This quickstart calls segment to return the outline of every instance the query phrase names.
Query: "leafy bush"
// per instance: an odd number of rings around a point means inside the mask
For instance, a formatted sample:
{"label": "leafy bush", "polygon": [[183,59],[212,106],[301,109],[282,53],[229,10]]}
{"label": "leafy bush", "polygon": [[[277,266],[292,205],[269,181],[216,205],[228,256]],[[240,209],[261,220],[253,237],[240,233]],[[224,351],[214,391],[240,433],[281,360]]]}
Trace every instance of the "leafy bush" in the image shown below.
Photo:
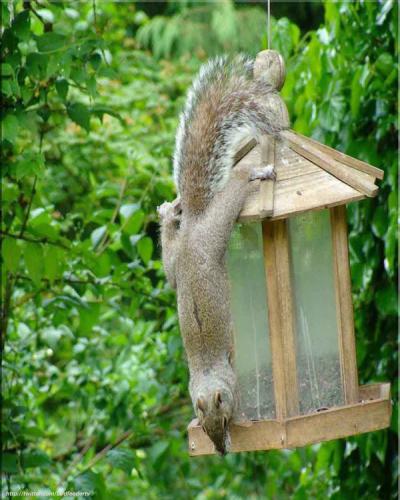
{"label": "leafy bush", "polygon": [[[156,206],[174,196],[170,162],[178,116],[186,89],[203,58],[220,50],[258,51],[265,42],[244,16],[261,23],[258,7],[234,8],[230,2],[207,6],[206,27],[217,14],[233,20],[244,35],[232,37],[212,23],[214,47],[197,43],[198,11],[190,5],[161,20],[147,18],[133,3],[70,4],[44,2],[2,3],[2,227],[3,455],[3,486],[13,491],[23,488],[93,490],[93,498],[324,498],[344,498],[365,495],[370,498],[396,498],[396,408],[390,430],[295,450],[210,457],[188,460],[185,429],[193,414],[187,394],[187,372],[177,323],[174,295],[166,284],[160,260]],[[298,27],[284,18],[273,23],[275,45],[288,59],[288,78],[283,91],[295,128],[386,170],[378,199],[349,206],[351,256],[361,381],[394,380],[396,371],[395,314],[397,175],[396,149],[397,7],[394,3],[326,3],[325,25],[300,40]],[[175,16],[185,16],[184,29]],[[141,44],[154,50],[152,54],[141,49]]]}

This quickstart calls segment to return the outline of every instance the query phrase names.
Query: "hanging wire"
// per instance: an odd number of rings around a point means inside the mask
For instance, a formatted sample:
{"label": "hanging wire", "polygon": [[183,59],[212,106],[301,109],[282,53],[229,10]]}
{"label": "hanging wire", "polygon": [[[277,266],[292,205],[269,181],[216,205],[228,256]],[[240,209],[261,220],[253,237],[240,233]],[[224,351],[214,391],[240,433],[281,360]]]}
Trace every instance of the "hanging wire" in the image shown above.
{"label": "hanging wire", "polygon": [[270,15],[270,0],[267,0],[267,48],[270,49],[271,41],[271,34]]}

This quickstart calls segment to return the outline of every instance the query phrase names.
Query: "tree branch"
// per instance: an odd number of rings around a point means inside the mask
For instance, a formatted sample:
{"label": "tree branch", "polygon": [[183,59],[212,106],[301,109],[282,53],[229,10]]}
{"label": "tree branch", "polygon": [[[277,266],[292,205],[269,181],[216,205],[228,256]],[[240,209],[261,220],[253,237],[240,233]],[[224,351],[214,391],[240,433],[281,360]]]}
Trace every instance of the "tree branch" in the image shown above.
{"label": "tree branch", "polygon": [[5,288],[4,299],[2,302],[1,325],[1,353],[3,352],[5,341],[8,324],[10,309],[11,298],[13,289],[14,281],[12,273],[8,272],[6,278],[6,283]]}
{"label": "tree branch", "polygon": [[16,234],[7,232],[0,230],[0,235],[8,236],[8,237],[35,243],[43,243],[59,247],[67,250],[71,250],[71,248],[67,246],[60,242],[53,241],[46,238],[33,238],[29,236],[26,236],[22,234]]}
{"label": "tree branch", "polygon": [[[115,448],[128,439],[133,436],[133,429],[122,433],[114,442],[107,445],[98,452],[83,470],[76,473],[73,478],[91,468],[103,458],[107,453],[109,451]],[[165,415],[188,404],[189,400],[186,398],[175,401],[161,407],[155,415],[155,418]],[[156,435],[161,435],[165,433],[162,429],[157,429],[153,431],[151,436],[143,436],[139,438],[133,443],[131,447],[138,448],[151,445],[153,441],[152,436]],[[67,478],[70,471],[79,463],[94,441],[92,437],[89,443],[82,449],[77,458],[74,459],[63,475],[59,485],[61,488],[61,482]]]}
{"label": "tree branch", "polygon": [[30,213],[33,200],[35,192],[37,179],[37,176],[35,176],[34,179],[32,186],[31,194],[29,200],[28,206],[21,228],[19,235],[20,238],[22,238],[24,234],[26,228]]}
{"label": "tree branch", "polygon": [[[154,301],[158,301],[162,303],[169,303],[169,301],[156,296],[153,296],[145,291],[136,289],[132,283],[128,281],[127,285],[110,281],[104,281],[93,279],[94,280],[89,280],[70,278],[60,278],[56,279],[51,282],[48,278],[42,278],[41,281],[48,284],[53,283],[63,283],[75,285],[86,285],[105,286],[109,286],[117,288],[124,291],[125,290],[133,289],[137,293],[146,297]],[[21,280],[28,281],[32,282],[33,280],[27,276],[21,275],[17,275],[15,279]],[[42,288],[41,292],[45,292],[47,290]]]}

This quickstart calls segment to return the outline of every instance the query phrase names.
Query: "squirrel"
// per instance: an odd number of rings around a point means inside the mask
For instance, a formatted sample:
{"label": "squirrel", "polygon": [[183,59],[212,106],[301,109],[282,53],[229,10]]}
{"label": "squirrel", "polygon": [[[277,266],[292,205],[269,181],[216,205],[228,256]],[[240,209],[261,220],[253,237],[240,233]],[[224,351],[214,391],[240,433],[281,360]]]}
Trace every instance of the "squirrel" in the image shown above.
{"label": "squirrel", "polygon": [[174,159],[174,177],[179,196],[173,203],[166,202],[158,208],[161,224],[161,241],[163,265],[168,282],[177,292],[178,316],[190,373],[189,391],[200,425],[213,442],[218,453],[225,454],[230,446],[229,426],[238,403],[238,395],[234,364],[233,322],[230,307],[229,283],[225,259],[226,251],[234,225],[252,188],[252,180],[274,178],[273,167],[269,166],[254,169],[246,165],[233,167],[235,154],[244,139],[257,138],[266,133],[276,136],[287,125],[273,106],[268,105],[272,95],[277,96],[276,88],[261,78],[253,77],[254,60],[239,55],[231,59],[225,56],[215,58],[202,66],[188,94],[177,132]]}

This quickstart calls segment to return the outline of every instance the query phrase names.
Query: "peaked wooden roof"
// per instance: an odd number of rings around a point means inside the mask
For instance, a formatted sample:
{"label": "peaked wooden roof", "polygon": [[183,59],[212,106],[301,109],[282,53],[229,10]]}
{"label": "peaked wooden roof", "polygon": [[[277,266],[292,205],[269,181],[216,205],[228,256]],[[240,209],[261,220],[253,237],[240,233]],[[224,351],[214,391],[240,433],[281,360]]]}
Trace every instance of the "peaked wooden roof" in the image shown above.
{"label": "peaked wooden roof", "polygon": [[378,190],[375,181],[383,178],[383,171],[366,163],[351,157],[291,130],[286,130],[280,134],[280,139],[276,140],[269,136],[264,136],[259,144],[254,140],[247,142],[238,152],[235,159],[237,164],[250,163],[255,167],[274,163],[276,174],[276,180],[254,181],[254,190],[249,196],[239,217],[240,222],[259,220],[264,218],[279,219],[310,210],[326,208],[347,203],[376,195]]}

